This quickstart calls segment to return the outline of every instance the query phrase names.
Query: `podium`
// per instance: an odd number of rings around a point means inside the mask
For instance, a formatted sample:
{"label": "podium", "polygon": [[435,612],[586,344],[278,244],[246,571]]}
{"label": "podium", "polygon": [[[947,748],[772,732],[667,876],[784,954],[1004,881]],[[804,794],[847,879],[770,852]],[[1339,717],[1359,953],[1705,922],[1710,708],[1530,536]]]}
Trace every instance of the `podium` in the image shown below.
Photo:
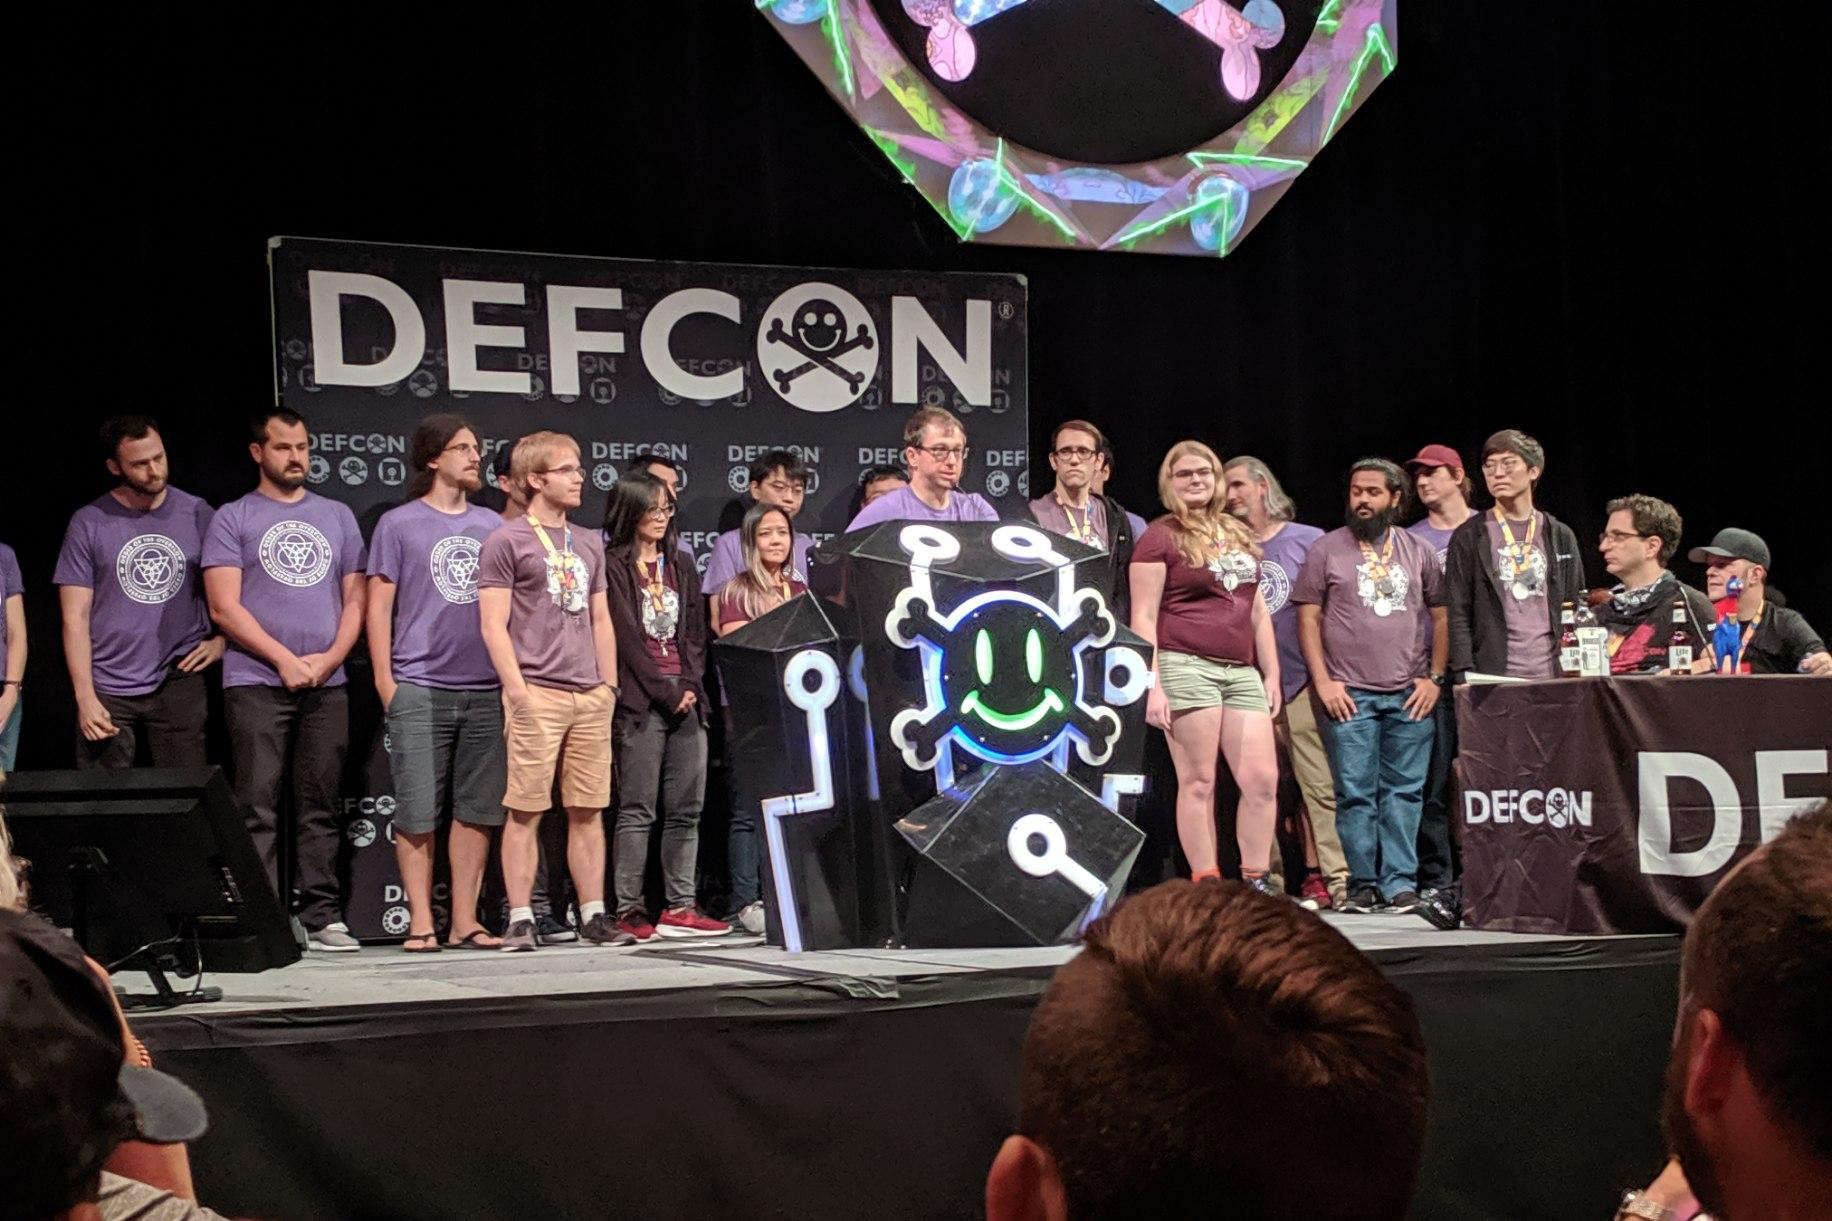
{"label": "podium", "polygon": [[843,565],[844,606],[806,593],[715,643],[713,656],[731,703],[730,762],[745,792],[762,795],[760,826],[767,848],[764,891],[770,941],[792,951],[870,946],[948,947],[1047,944],[1071,940],[1118,897],[1144,838],[1124,813],[1144,784],[1141,766],[1152,649],[1116,619],[1094,579],[1096,550],[1028,524],[887,522],[831,540],[816,560]]}

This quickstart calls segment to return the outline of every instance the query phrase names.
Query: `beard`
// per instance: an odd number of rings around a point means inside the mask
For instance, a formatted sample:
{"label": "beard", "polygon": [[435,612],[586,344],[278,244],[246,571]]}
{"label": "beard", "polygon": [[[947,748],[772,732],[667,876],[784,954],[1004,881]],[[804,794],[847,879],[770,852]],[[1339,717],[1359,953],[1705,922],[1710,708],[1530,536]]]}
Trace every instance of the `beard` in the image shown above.
{"label": "beard", "polygon": [[262,470],[268,480],[277,486],[290,490],[301,487],[307,478],[304,465],[282,464],[276,467],[263,463]]}
{"label": "beard", "polygon": [[1246,504],[1239,505],[1229,505],[1226,510],[1229,515],[1243,522],[1249,521],[1250,515],[1250,509]]}
{"label": "beard", "polygon": [[458,487],[467,494],[479,491],[482,487],[481,473],[475,471],[466,471],[460,475],[456,481]]}
{"label": "beard", "polygon": [[1360,542],[1372,543],[1383,536],[1393,525],[1398,513],[1396,506],[1390,506],[1364,517],[1351,508],[1346,515],[1346,524],[1352,535]]}
{"label": "beard", "polygon": [[134,493],[148,498],[156,496],[167,487],[167,476],[159,475],[144,479],[138,479],[131,475],[123,474],[122,483]]}
{"label": "beard", "polygon": [[1691,1032],[1688,1022],[1669,1058],[1661,1114],[1661,1126],[1670,1151],[1679,1160],[1693,1194],[1707,1213],[1719,1217],[1724,1215],[1724,1201],[1714,1161],[1692,1123],[1684,1105],[1685,1078],[1690,1055]]}

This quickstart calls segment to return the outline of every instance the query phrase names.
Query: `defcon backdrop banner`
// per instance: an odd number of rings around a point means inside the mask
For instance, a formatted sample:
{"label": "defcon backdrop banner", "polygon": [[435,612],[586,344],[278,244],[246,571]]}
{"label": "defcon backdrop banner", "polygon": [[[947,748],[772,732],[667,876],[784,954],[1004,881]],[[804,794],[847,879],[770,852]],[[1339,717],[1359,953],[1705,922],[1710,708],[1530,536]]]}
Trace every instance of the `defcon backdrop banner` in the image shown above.
{"label": "defcon backdrop banner", "polygon": [[876,463],[901,462],[901,426],[919,405],[943,406],[963,417],[972,449],[962,486],[1014,514],[1027,494],[1026,283],[1017,275],[857,271],[660,262],[277,238],[270,242],[277,399],[307,418],[315,445],[309,487],[350,504],[367,530],[381,510],[406,499],[408,438],[421,415],[452,409],[474,420],[483,435],[487,484],[519,435],[548,427],[577,437],[589,478],[581,521],[599,522],[606,492],[640,449],[665,453],[685,469],[679,529],[703,564],[718,530],[733,527],[751,459],[774,447],[797,450],[814,472],[799,528],[818,537],[841,531],[859,471]]}
{"label": "defcon backdrop banner", "polygon": [[[489,487],[517,437],[538,429],[563,430],[578,439],[589,480],[578,524],[599,524],[607,491],[642,449],[667,454],[685,473],[677,525],[704,568],[717,532],[738,524],[753,458],[778,446],[799,452],[812,472],[799,528],[821,541],[843,530],[858,474],[870,465],[901,462],[902,423],[917,405],[944,406],[964,419],[972,449],[962,484],[1015,517],[1027,498],[1026,282],[1013,275],[856,271],[659,262],[280,238],[270,241],[276,398],[307,418],[314,449],[308,487],[351,505],[367,536],[381,513],[407,499],[409,437],[421,416],[457,410],[478,427]],[[359,651],[351,660],[352,733],[344,796],[349,857],[346,920],[358,937],[398,937],[408,932],[408,914],[393,856],[393,787],[368,668]],[[450,917],[443,868],[433,902],[441,928]]]}

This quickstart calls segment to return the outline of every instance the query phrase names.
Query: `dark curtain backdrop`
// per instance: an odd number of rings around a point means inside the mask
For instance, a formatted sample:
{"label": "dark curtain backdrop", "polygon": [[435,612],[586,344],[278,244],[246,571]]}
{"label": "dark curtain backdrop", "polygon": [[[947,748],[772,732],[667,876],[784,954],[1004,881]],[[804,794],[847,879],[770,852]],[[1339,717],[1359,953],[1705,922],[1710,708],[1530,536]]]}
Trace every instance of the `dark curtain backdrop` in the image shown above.
{"label": "dark curtain backdrop", "polygon": [[1343,467],[1366,452],[1402,458],[1432,440],[1472,452],[1491,429],[1519,425],[1542,438],[1550,454],[1541,500],[1593,540],[1609,496],[1645,490],[1680,506],[1692,544],[1727,522],[1755,527],[1776,547],[1775,583],[1824,630],[1832,627],[1832,583],[1820,560],[1825,452],[1823,225],[1807,159],[1827,128],[1816,66],[1824,14],[1794,7],[1640,3],[1524,6],[1416,1],[1401,11],[1400,68],[1233,256],[1218,261],[962,245],[853,126],[746,0],[625,0],[553,13],[523,8],[476,17],[287,9],[217,21],[176,13],[132,26],[99,11],[22,40],[13,96],[14,250],[10,477],[0,531],[25,564],[33,638],[23,764],[67,761],[70,710],[48,577],[67,514],[107,485],[91,442],[94,423],[113,410],[146,409],[163,419],[177,484],[220,502],[251,483],[239,421],[272,395],[264,238],[276,233],[604,255],[852,266],[999,269],[1031,278],[1033,453],[1056,418],[1088,416],[1116,436],[1121,499],[1149,512],[1158,456],[1185,434],[1270,461],[1312,522],[1339,521]]}

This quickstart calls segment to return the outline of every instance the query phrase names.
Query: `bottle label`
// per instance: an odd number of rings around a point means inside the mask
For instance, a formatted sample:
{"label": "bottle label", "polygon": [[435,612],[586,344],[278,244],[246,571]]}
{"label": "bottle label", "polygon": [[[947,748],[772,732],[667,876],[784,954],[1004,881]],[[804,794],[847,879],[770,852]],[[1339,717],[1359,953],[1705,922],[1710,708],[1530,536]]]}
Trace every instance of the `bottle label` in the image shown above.
{"label": "bottle label", "polygon": [[1694,660],[1691,645],[1671,645],[1668,650],[1668,669],[1675,671],[1690,670]]}
{"label": "bottle label", "polygon": [[1560,652],[1560,668],[1562,673],[1567,676],[1576,676],[1580,674],[1580,651],[1575,642],[1562,645]]}

